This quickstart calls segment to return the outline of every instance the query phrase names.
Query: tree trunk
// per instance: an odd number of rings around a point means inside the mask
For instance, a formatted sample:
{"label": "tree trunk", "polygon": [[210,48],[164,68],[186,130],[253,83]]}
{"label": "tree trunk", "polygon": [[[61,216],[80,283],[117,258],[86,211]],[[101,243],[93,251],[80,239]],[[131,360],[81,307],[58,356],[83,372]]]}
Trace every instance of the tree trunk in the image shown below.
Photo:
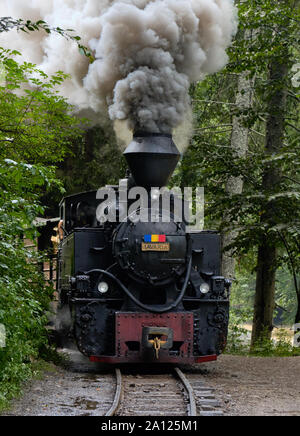
{"label": "tree trunk", "polygon": [[300,283],[299,281],[297,296],[297,312],[295,318],[295,324],[296,324],[300,323],[300,293],[299,291],[300,287]]}
{"label": "tree trunk", "polygon": [[256,288],[254,312],[251,345],[253,346],[259,340],[264,338],[270,340],[273,328],[273,316],[275,305],[275,275],[276,247],[268,245],[268,238],[264,238],[264,240],[258,249],[258,265],[256,279]]}
{"label": "tree trunk", "polygon": [[[256,342],[261,339],[271,340],[273,325],[273,313],[275,305],[275,284],[276,262],[277,257],[274,236],[270,235],[266,229],[261,239],[258,249],[257,265],[256,290],[251,344],[252,348]],[[268,105],[268,115],[266,127],[266,139],[265,148],[267,157],[279,153],[282,146],[284,134],[284,129],[286,102],[286,91],[285,82],[288,74],[287,59],[283,57],[273,59],[270,64],[269,73],[271,93]],[[262,192],[267,196],[277,191],[280,183],[281,175],[279,169],[271,162],[265,167],[262,180]],[[263,208],[264,210],[261,216],[261,223],[267,228],[273,225],[276,214],[276,204],[272,201],[268,201]]]}
{"label": "tree trunk", "polygon": [[[233,126],[231,138],[231,146],[237,158],[245,157],[248,149],[248,127],[243,126],[244,116],[234,116],[232,120]],[[252,96],[253,80],[248,78],[249,73],[247,71],[240,74],[238,80],[238,88],[236,98],[236,108],[242,111],[251,107],[252,101]],[[222,262],[222,273],[226,278],[233,279],[235,278],[235,262],[233,250],[231,249],[223,251]],[[227,181],[226,186],[226,192],[229,196],[242,193],[243,189],[243,178],[230,176]],[[236,236],[235,230],[222,233],[222,246],[223,250],[233,242]],[[231,222],[232,220],[228,214],[224,214],[224,222]]]}

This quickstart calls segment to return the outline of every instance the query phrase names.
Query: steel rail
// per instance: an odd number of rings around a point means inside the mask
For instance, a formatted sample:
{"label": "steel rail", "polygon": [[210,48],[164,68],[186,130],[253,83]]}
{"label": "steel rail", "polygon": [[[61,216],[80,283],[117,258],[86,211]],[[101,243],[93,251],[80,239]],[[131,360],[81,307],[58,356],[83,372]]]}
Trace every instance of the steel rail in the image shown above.
{"label": "steel rail", "polygon": [[111,407],[107,413],[106,412],[105,416],[114,416],[117,411],[119,407],[121,398],[122,390],[122,377],[121,372],[119,368],[117,368],[115,369],[116,377],[116,389],[113,403]]}
{"label": "steel rail", "polygon": [[195,398],[194,391],[190,383],[185,376],[181,370],[177,367],[174,368],[174,369],[184,386],[189,396],[189,405],[188,416],[197,416],[197,410]]}

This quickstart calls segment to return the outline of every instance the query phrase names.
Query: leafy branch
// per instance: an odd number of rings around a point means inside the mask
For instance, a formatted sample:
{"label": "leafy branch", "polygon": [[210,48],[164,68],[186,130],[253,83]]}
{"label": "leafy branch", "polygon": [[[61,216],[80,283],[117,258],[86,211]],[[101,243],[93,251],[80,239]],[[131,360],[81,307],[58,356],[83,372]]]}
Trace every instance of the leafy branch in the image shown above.
{"label": "leafy branch", "polygon": [[81,39],[79,36],[70,34],[70,33],[75,31],[72,29],[62,29],[59,27],[50,27],[45,21],[41,20],[34,22],[30,21],[32,20],[15,19],[11,17],[0,17],[0,33],[9,31],[15,29],[18,31],[22,31],[26,33],[34,31],[44,30],[45,32],[49,34],[53,32],[58,34],[67,39],[75,42],[77,45],[80,53],[88,58],[91,63],[94,61],[94,57],[87,47],[80,43]]}

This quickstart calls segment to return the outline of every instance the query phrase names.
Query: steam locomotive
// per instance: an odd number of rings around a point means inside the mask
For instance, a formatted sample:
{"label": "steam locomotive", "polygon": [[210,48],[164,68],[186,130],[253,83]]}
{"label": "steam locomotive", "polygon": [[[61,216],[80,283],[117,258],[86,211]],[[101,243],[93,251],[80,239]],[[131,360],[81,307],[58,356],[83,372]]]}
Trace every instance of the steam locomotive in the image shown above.
{"label": "steam locomotive", "polygon": [[[164,220],[164,206],[158,201],[155,220],[132,220],[129,214],[121,217],[123,210],[124,187],[121,193],[120,185],[108,187],[116,194],[111,201],[99,197],[96,191],[77,194],[64,198],[60,204],[61,229],[63,233],[59,247],[57,284],[59,296],[58,328],[62,334],[72,334],[79,350],[92,361],[111,363],[141,362],[194,363],[215,360],[225,347],[228,327],[230,282],[220,274],[220,236],[215,231],[199,231],[187,233],[185,219],[179,220],[176,216],[174,195],[170,196],[171,211],[169,220]],[[124,181],[125,193],[135,186],[142,187],[150,194],[152,187],[160,188],[166,185],[178,162],[180,154],[170,135],[137,132],[124,153],[131,175]],[[143,212],[150,217],[152,212],[151,195],[148,204],[143,206]],[[110,212],[114,212],[116,219],[112,221],[103,219]],[[134,200],[126,199],[131,205]]]}

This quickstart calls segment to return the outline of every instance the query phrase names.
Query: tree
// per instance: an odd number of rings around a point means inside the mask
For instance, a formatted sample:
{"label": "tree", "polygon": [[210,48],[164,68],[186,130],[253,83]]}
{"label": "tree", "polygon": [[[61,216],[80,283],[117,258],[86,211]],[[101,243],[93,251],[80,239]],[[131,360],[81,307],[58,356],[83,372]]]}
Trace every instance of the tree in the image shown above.
{"label": "tree", "polygon": [[[236,158],[243,158],[247,155],[249,130],[248,126],[244,125],[243,122],[245,115],[242,116],[240,114],[232,116],[232,122],[231,145],[233,152],[236,156]],[[237,83],[237,90],[235,103],[238,110],[242,112],[242,113],[250,108],[252,104],[253,81],[249,77],[249,72],[245,71],[238,76]],[[227,232],[223,232],[222,237],[223,256],[222,263],[222,274],[230,279],[235,279],[235,262],[233,249],[226,250],[234,241],[236,234],[233,230]],[[227,178],[225,190],[228,195],[242,194],[244,182],[242,176],[230,176]],[[226,212],[223,220],[226,221],[231,218],[226,216]]]}
{"label": "tree", "polygon": [[45,315],[54,290],[46,286],[42,275],[37,267],[37,262],[41,261],[41,254],[31,251],[24,246],[23,236],[33,240],[37,233],[33,223],[34,218],[42,213],[43,209],[40,205],[37,192],[42,187],[46,189],[55,182],[55,175],[54,168],[46,168],[40,165],[31,165],[14,161],[10,159],[0,160],[0,295],[0,324],[5,326],[6,336],[5,348],[0,348],[0,408],[13,396],[18,392],[21,383],[33,374],[30,363],[38,357],[40,348],[48,343],[45,327],[47,320]]}
{"label": "tree", "polygon": [[[1,140],[5,145],[0,156],[42,163],[57,162],[57,176],[62,181],[68,195],[80,191],[96,189],[107,183],[116,183],[120,176],[125,173],[124,162],[111,124],[107,123],[105,127],[95,126],[90,129],[87,121],[77,119],[70,115],[72,108],[55,90],[68,76],[59,70],[54,76],[49,77],[30,63],[19,64],[14,60],[20,53],[2,49],[2,64],[6,70],[6,81],[1,89],[0,104],[2,108],[0,116],[0,131],[3,135]],[[76,42],[81,53],[93,61],[91,53],[80,43],[81,37],[73,35],[74,31],[70,29],[52,28],[45,22],[41,20],[36,22],[19,20],[8,17],[0,17],[0,32],[9,31],[13,29],[26,32],[41,31],[58,33],[63,37]],[[54,188],[42,196],[42,200],[47,206],[45,213],[49,215],[56,215],[61,195],[60,191]],[[26,89],[22,98],[15,92],[21,88]],[[46,130],[48,135],[39,134]]]}
{"label": "tree", "polygon": [[23,159],[31,163],[37,162],[41,163],[56,162],[61,160],[67,151],[69,142],[81,134],[81,120],[70,115],[71,107],[64,98],[59,95],[56,89],[67,77],[62,71],[50,77],[30,63],[19,64],[15,59],[20,53],[0,48],[0,61],[5,74],[5,79],[0,87],[0,141],[2,145],[0,152],[0,159],[9,158],[17,160]]}
{"label": "tree", "polygon": [[[299,238],[299,180],[296,173],[299,168],[299,149],[296,137],[299,132],[299,98],[291,84],[294,65],[297,61],[299,11],[295,2],[289,0],[278,2],[267,0],[262,1],[243,1],[239,4],[240,34],[252,33],[250,37],[237,38],[229,51],[230,59],[228,66],[224,71],[207,78],[192,88],[196,128],[191,147],[186,152],[176,177],[183,178],[186,184],[206,186],[206,227],[215,226],[224,233],[235,236],[227,247],[238,260],[256,252],[257,293],[262,295],[257,305],[253,342],[260,337],[270,338],[273,317],[275,273],[279,265],[294,265],[294,270],[299,271],[299,256],[295,257],[297,242]],[[232,146],[233,128],[236,119],[248,134],[248,147],[245,153],[238,155]],[[238,101],[238,83],[242,78],[251,83],[253,97],[250,106],[242,108]],[[228,195],[228,182],[231,178],[243,186],[243,192],[235,192]],[[244,97],[248,90],[244,89],[241,93]],[[287,246],[290,247],[290,256],[287,255]]]}
{"label": "tree", "polygon": [[[273,316],[275,305],[275,277],[277,265],[277,244],[272,233],[264,232],[258,247],[256,290],[252,335],[252,346],[261,338],[263,333],[269,339],[273,328]],[[288,49],[284,52],[280,51],[270,62],[269,71],[269,102],[267,110],[266,135],[265,146],[266,154],[270,156],[279,154],[283,146],[284,134],[284,123],[286,111],[286,95],[287,91],[285,86],[288,73]],[[281,173],[280,169],[272,161],[267,164],[263,170],[262,181],[262,191],[266,195],[274,193],[280,185]],[[276,200],[272,199],[266,202],[264,209],[261,214],[261,224],[267,228],[276,225]]]}
{"label": "tree", "polygon": [[6,327],[6,347],[0,351],[0,408],[5,402],[18,392],[21,383],[32,374],[31,361],[38,357],[41,347],[47,345],[47,337],[45,327],[47,320],[45,314],[53,294],[53,288],[47,288],[37,265],[41,260],[40,254],[29,251],[24,245],[23,237],[34,239],[37,233],[33,220],[44,211],[40,201],[40,194],[53,186],[61,187],[56,178],[53,164],[62,160],[68,149],[69,141],[78,138],[81,134],[81,121],[70,115],[71,108],[55,89],[67,77],[61,72],[49,77],[30,63],[19,64],[16,60],[18,53],[1,48],[0,59],[3,72],[0,85],[0,324]]}
{"label": "tree", "polygon": [[[108,184],[118,184],[119,179],[125,176],[126,172],[126,163],[120,148],[117,143],[116,137],[112,125],[107,123],[105,127],[95,126],[86,130],[83,135],[69,143],[69,150],[62,161],[58,163],[56,173],[57,177],[62,183],[65,189],[65,195],[70,195],[76,193],[85,191],[96,190]],[[45,214],[52,217],[58,215],[58,206],[61,199],[61,193],[58,189],[53,189],[42,198],[42,202],[46,205]]]}
{"label": "tree", "polygon": [[266,118],[265,152],[267,160],[262,172],[262,183],[261,188],[266,200],[261,211],[260,222],[264,230],[261,235],[258,247],[256,290],[252,335],[252,346],[263,337],[270,338],[273,327],[273,316],[275,304],[275,276],[278,265],[278,249],[282,241],[274,236],[273,228],[280,232],[277,225],[287,224],[284,216],[278,223],[278,211],[282,206],[281,201],[285,187],[282,182],[283,168],[273,160],[274,156],[278,157],[284,149],[285,131],[287,112],[287,95],[289,87],[289,71],[293,64],[290,44],[291,40],[290,33],[293,28],[291,12],[287,8],[295,9],[296,2],[282,0],[276,4],[281,17],[273,23],[273,31],[271,39],[272,50],[269,55],[268,64],[268,78]]}

